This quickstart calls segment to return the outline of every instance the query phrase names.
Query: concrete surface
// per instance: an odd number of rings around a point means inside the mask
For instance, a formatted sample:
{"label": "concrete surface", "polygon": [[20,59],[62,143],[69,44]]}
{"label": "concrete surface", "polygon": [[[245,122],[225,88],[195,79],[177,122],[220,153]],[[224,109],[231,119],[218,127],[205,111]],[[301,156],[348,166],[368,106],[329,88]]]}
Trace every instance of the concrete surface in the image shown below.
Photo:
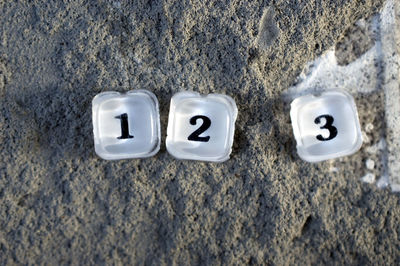
{"label": "concrete surface", "polygon": [[[339,43],[350,50],[347,40],[360,20],[369,21],[382,8],[384,0],[334,1],[148,1],[0,1],[0,264],[246,264],[400,264],[400,219],[399,194],[360,181],[366,173],[380,174],[384,167],[379,152],[372,155],[371,150],[384,149],[386,138],[385,92],[381,90],[355,96],[363,129],[371,144],[363,146],[359,153],[348,157],[316,164],[302,162],[296,154],[287,104],[282,94],[293,85],[305,65]],[[239,111],[231,160],[221,164],[176,160],[165,151],[165,137],[170,97],[180,90],[225,93],[235,98]],[[127,91],[136,88],[148,89],[156,94],[160,103],[162,134],[162,148],[154,158],[138,160],[105,161],[95,156],[91,120],[91,100],[99,92],[109,90]],[[355,60],[371,47],[373,40],[363,35],[348,60]]]}

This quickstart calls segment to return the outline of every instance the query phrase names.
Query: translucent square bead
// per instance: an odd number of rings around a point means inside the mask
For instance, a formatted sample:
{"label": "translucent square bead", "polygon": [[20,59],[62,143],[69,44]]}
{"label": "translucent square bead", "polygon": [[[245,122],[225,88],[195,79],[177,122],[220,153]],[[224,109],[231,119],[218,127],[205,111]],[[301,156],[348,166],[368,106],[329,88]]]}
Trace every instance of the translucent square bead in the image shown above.
{"label": "translucent square bead", "polygon": [[171,100],[166,142],[167,149],[170,154],[179,159],[198,160],[216,162],[221,162],[229,159],[233,142],[234,136],[235,121],[237,116],[237,108],[235,102],[231,97],[220,94],[210,94],[206,96],[202,96],[198,93],[192,92],[181,92],[174,95]]}
{"label": "translucent square bead", "polygon": [[126,93],[112,92],[104,92],[95,96],[92,102],[92,114],[95,151],[101,158],[108,160],[113,160],[131,158],[140,158],[153,156],[159,151],[160,145],[160,129],[159,108],[156,96],[152,93],[146,90],[133,90]]}
{"label": "translucent square bead", "polygon": [[318,96],[308,95],[297,98],[291,103],[291,108],[290,115],[292,123],[294,135],[297,143],[297,152],[302,159],[309,162],[316,162],[348,155],[352,154],[359,150],[362,144],[362,137],[357,110],[353,97],[348,93],[341,91],[327,91]]}

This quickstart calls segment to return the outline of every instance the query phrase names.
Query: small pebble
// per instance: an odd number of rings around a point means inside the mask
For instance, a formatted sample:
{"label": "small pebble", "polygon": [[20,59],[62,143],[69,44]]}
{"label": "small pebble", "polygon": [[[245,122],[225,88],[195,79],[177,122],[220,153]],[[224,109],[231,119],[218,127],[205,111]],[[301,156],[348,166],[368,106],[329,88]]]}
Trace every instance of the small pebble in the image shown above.
{"label": "small pebble", "polygon": [[369,183],[370,184],[375,182],[375,174],[371,173],[367,173],[366,175],[361,178],[362,181],[366,183]]}
{"label": "small pebble", "polygon": [[338,168],[336,167],[330,167],[329,170],[331,172],[337,173],[338,172]]}
{"label": "small pebble", "polygon": [[375,166],[375,162],[371,159],[367,159],[366,162],[366,166],[369,170],[373,170]]}
{"label": "small pebble", "polygon": [[374,127],[372,123],[368,123],[365,127],[366,132],[369,132],[367,133],[371,132],[373,132],[371,131],[375,128]]}
{"label": "small pebble", "polygon": [[362,131],[362,138],[364,143],[369,143],[370,142],[370,138],[368,136],[366,132]]}

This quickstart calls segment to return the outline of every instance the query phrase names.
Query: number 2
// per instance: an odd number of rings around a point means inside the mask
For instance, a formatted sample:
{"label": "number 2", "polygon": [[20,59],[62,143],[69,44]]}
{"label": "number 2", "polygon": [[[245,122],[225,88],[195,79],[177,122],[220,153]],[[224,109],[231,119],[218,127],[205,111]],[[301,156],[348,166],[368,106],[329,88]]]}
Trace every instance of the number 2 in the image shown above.
{"label": "number 2", "polygon": [[333,127],[334,118],[330,115],[324,114],[326,115],[321,115],[316,118],[315,117],[314,123],[316,124],[320,124],[321,122],[321,118],[324,118],[326,121],[325,125],[321,126],[320,129],[325,129],[329,130],[330,135],[326,138],[324,137],[320,134],[316,136],[317,139],[321,141],[327,141],[332,139],[336,137],[338,133],[337,129],[334,125]]}
{"label": "number 2", "polygon": [[124,113],[120,115],[115,117],[116,118],[122,120],[120,121],[121,127],[121,136],[116,138],[121,139],[127,139],[132,138],[134,137],[129,134],[129,132],[128,117],[127,113]]}
{"label": "number 2", "polygon": [[203,120],[203,124],[196,130],[191,134],[189,135],[188,140],[193,141],[209,142],[210,136],[202,137],[198,136],[207,130],[211,125],[211,120],[207,117],[202,115],[198,115],[193,117],[190,120],[190,124],[192,125],[196,125],[196,121],[199,119]]}

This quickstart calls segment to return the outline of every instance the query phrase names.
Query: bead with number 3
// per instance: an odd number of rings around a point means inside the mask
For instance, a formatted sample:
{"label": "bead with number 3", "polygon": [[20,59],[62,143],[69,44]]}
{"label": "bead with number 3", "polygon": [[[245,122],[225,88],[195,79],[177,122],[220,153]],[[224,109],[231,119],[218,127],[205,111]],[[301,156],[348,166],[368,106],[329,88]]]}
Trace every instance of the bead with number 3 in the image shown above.
{"label": "bead with number 3", "polygon": [[316,162],[344,156],[352,154],[359,150],[362,144],[362,137],[357,110],[353,97],[346,92],[342,91],[327,91],[318,96],[308,95],[297,98],[291,103],[291,108],[290,115],[294,134],[297,144],[297,152],[302,159],[309,162]]}

